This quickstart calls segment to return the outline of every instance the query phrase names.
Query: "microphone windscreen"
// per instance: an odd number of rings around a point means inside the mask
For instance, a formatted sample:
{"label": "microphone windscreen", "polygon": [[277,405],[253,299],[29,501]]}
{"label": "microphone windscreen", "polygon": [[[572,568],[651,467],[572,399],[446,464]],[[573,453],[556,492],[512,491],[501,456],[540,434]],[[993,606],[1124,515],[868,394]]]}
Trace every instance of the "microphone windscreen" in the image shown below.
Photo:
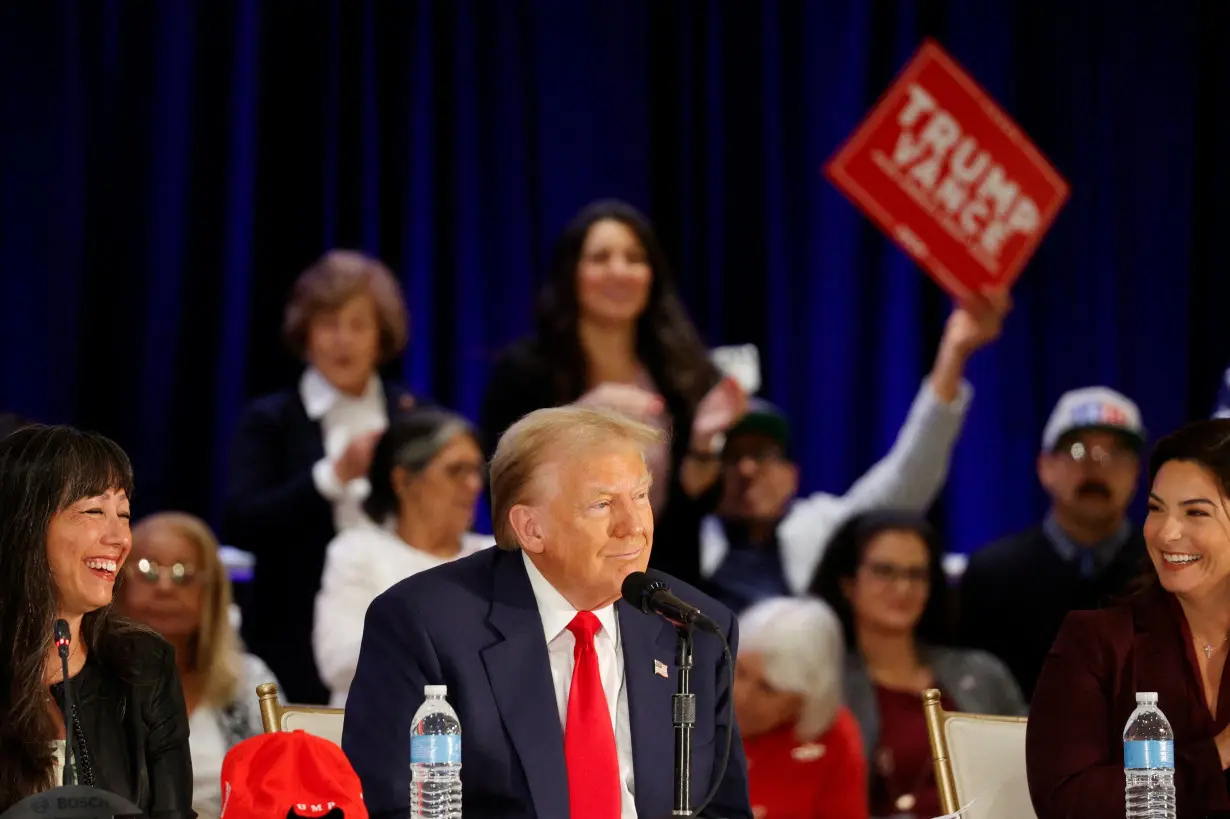
{"label": "microphone windscreen", "polygon": [[650,604],[650,597],[655,592],[669,589],[662,581],[653,579],[643,572],[632,572],[624,580],[621,587],[622,598],[632,606],[646,613],[653,613]]}
{"label": "microphone windscreen", "polygon": [[66,620],[61,618],[55,621],[54,630],[54,637],[57,642],[66,641],[70,641],[71,637],[69,626]]}
{"label": "microphone windscreen", "polygon": [[625,601],[639,610],[643,610],[646,593],[652,583],[646,574],[638,571],[628,574],[621,585],[621,595]]}

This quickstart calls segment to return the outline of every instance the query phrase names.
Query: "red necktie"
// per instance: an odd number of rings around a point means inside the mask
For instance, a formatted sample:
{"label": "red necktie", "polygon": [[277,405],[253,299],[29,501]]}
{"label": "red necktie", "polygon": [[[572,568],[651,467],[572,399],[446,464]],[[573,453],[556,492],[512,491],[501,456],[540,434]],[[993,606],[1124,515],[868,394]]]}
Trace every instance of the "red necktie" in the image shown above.
{"label": "red necktie", "polygon": [[597,656],[594,645],[594,635],[602,628],[598,618],[592,612],[584,611],[578,613],[567,627],[575,636],[574,669],[569,692],[565,738],[565,750],[569,787],[570,816],[574,819],[618,819],[621,812],[621,799],[617,750],[608,704],[602,687]]}

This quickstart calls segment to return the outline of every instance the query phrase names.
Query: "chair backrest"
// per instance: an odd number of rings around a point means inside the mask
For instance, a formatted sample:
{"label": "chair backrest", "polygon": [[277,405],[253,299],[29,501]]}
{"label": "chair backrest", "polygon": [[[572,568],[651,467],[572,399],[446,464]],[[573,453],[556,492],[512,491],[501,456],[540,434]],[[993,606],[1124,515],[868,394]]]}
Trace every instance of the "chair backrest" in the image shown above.
{"label": "chair backrest", "polygon": [[257,686],[256,692],[259,699],[264,733],[285,732],[300,730],[329,740],[341,746],[344,709],[299,705],[284,705],[279,701],[277,684],[265,683]]}
{"label": "chair backrest", "polygon": [[1027,784],[1025,754],[1026,719],[943,711],[941,704],[941,693],[936,689],[929,689],[922,695],[941,806],[946,813],[953,813],[965,807],[964,819],[1036,819]]}

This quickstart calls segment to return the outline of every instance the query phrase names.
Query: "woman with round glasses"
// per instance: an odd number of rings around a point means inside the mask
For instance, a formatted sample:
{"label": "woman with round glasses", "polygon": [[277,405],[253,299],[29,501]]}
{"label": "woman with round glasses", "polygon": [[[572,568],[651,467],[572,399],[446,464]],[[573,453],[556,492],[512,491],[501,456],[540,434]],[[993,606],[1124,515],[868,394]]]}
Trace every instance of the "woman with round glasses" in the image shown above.
{"label": "woman with round glasses", "polygon": [[202,819],[221,815],[220,773],[222,761],[229,748],[262,731],[256,685],[277,680],[263,661],[243,651],[230,618],[231,584],[219,557],[218,542],[205,522],[186,513],[170,512],[148,516],[133,528],[133,549],[126,568],[127,577],[117,598],[121,612],[126,616],[159,632],[174,647],[189,720],[194,787],[193,808]]}
{"label": "woman with round glasses", "polygon": [[987,653],[949,648],[949,610],[947,581],[942,568],[943,552],[937,536],[925,519],[913,513],[875,511],[851,517],[831,540],[810,590],[830,605],[842,623],[848,649],[844,685],[846,702],[859,721],[868,758],[871,817],[930,817],[941,814],[921,696],[925,689],[939,688],[944,709],[995,715],[1024,715],[1026,708],[1018,688],[1006,666]]}

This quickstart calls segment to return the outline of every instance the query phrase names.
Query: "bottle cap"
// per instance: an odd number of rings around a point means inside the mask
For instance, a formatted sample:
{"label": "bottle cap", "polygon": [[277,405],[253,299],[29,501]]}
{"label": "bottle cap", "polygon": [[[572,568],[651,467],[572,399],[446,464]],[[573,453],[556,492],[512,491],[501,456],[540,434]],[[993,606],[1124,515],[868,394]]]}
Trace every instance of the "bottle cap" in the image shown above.
{"label": "bottle cap", "polygon": [[1136,692],[1136,700],[1138,704],[1143,703],[1156,703],[1158,699],[1158,692]]}
{"label": "bottle cap", "polygon": [[426,685],[424,688],[424,693],[425,697],[446,697],[447,693],[447,685]]}

